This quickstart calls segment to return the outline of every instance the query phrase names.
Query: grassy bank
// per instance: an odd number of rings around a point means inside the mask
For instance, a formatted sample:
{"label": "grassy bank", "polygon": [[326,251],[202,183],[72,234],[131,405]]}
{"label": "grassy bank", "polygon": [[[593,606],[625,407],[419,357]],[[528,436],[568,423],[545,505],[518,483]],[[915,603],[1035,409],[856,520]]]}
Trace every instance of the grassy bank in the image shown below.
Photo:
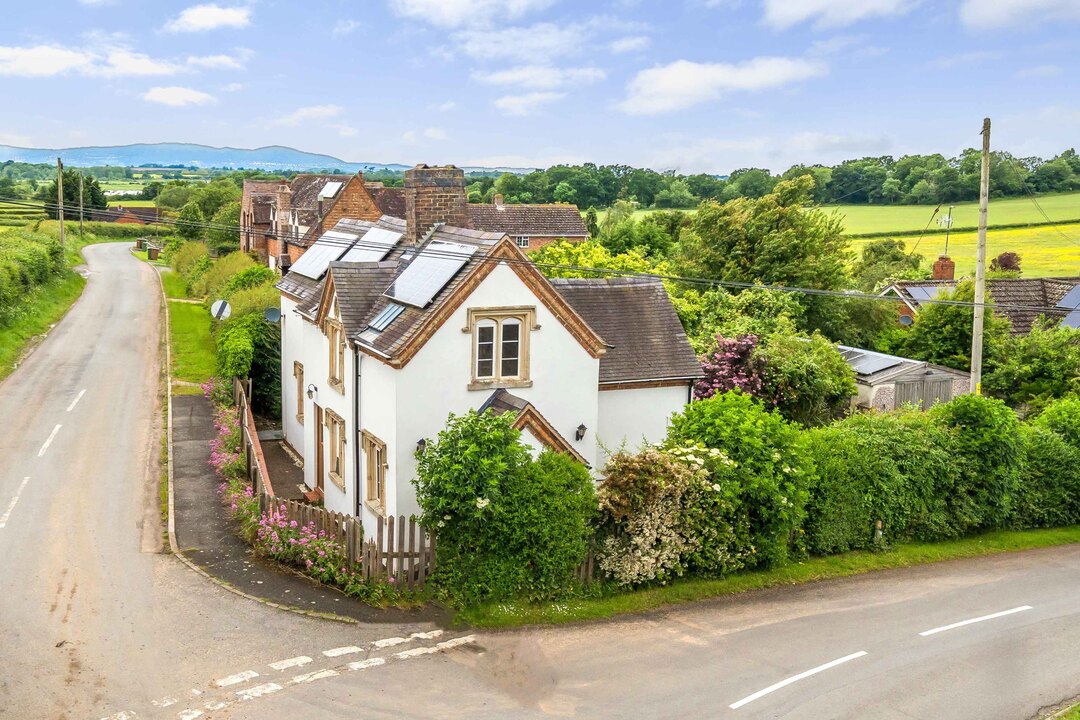
{"label": "grassy bank", "polygon": [[1067,528],[1024,531],[1001,531],[949,542],[902,545],[886,552],[854,552],[833,556],[816,558],[774,569],[741,573],[722,579],[690,579],[677,581],[670,585],[634,591],[618,592],[598,597],[538,604],[516,603],[498,603],[471,608],[460,612],[456,619],[476,627],[495,629],[541,624],[554,624],[603,619],[625,614],[643,612],[673,605],[774,587],[843,577],[881,570],[1080,542],[1080,525]]}
{"label": "grassy bank", "polygon": [[169,302],[169,308],[172,361],[172,373],[175,380],[191,383],[203,383],[214,374],[216,366],[214,351],[214,343],[211,333],[211,317],[202,305],[180,302]]}
{"label": "grassy bank", "polygon": [[28,347],[33,338],[47,331],[51,325],[57,323],[79,297],[86,282],[83,277],[68,269],[63,275],[48,283],[36,288],[26,296],[17,319],[10,327],[0,328],[0,380],[4,379],[14,371],[16,363]]}

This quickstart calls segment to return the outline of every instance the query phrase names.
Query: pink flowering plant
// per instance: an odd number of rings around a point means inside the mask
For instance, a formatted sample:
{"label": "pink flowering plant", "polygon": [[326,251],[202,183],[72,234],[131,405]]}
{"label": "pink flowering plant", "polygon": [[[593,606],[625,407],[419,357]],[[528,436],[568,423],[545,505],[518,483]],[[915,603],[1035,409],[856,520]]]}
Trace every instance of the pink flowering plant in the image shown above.
{"label": "pink flowering plant", "polygon": [[766,392],[766,384],[763,379],[767,363],[758,351],[759,339],[756,335],[749,334],[730,339],[717,335],[715,348],[703,357],[701,364],[704,377],[695,384],[694,391],[695,400],[705,399],[734,390],[739,390],[745,394],[763,399]]}

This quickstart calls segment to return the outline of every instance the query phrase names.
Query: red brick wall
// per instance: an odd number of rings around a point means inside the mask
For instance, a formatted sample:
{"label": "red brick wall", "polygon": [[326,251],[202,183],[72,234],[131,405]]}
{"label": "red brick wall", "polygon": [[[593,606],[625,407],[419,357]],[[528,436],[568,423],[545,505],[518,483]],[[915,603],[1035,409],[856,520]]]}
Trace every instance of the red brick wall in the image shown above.
{"label": "red brick wall", "polygon": [[406,214],[406,242],[417,243],[435,223],[441,222],[451,226],[466,227],[468,222],[464,172],[453,166],[431,167],[419,165],[404,172]]}
{"label": "red brick wall", "polygon": [[340,219],[348,218],[373,221],[378,220],[382,215],[371,196],[365,188],[362,175],[358,173],[348,181],[322,219],[318,236],[334,227]]}

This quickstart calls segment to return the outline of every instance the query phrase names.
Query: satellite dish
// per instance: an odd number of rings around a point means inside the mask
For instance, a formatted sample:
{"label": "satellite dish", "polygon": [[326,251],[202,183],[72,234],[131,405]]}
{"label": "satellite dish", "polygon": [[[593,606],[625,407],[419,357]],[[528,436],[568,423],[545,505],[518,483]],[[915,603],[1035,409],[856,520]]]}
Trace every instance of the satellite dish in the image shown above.
{"label": "satellite dish", "polygon": [[280,321],[281,313],[279,308],[275,307],[265,309],[264,316],[267,322],[271,324],[276,324]]}
{"label": "satellite dish", "polygon": [[914,320],[911,316],[905,315],[901,315],[899,319],[900,324],[904,326],[909,326],[913,325]]}
{"label": "satellite dish", "polygon": [[211,313],[214,318],[220,320],[227,319],[231,314],[231,307],[226,300],[219,300],[214,302],[211,308]]}

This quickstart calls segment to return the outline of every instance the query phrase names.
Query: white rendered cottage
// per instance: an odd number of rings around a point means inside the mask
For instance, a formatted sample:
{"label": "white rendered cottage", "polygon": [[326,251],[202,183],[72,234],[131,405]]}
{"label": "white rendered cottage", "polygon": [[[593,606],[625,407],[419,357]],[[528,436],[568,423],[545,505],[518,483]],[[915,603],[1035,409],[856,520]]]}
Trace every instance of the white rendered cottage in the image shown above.
{"label": "white rendered cottage", "polygon": [[[418,513],[413,484],[418,444],[435,438],[450,414],[475,409],[511,413],[530,446],[566,452],[598,469],[609,450],[663,439],[670,415],[684,407],[700,369],[661,282],[645,278],[547,280],[507,235],[424,222],[422,208],[408,220],[342,221],[310,248],[278,285],[282,293],[283,425],[286,440],[305,460],[305,484],[332,510],[357,515],[372,529],[375,516]],[[420,194],[445,192],[445,186],[421,186]],[[407,204],[423,207],[424,197]]]}

